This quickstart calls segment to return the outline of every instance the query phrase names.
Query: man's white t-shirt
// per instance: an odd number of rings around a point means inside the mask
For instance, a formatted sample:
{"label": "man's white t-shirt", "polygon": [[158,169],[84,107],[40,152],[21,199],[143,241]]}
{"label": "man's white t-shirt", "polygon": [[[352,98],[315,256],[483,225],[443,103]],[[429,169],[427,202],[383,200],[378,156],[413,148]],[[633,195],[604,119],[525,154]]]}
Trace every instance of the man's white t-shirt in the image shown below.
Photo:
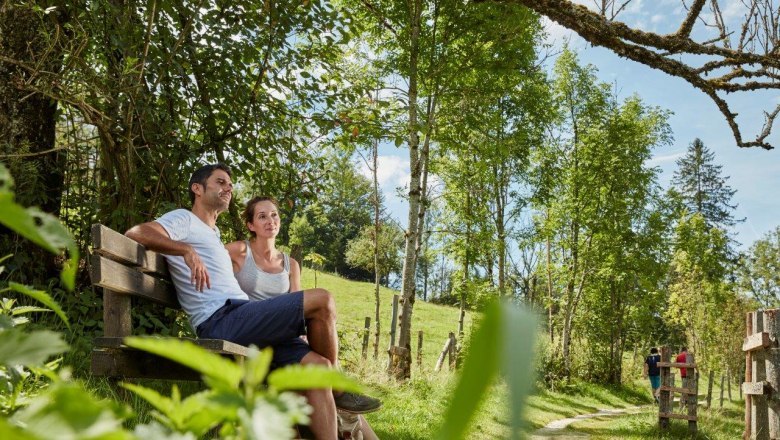
{"label": "man's white t-shirt", "polygon": [[197,291],[191,280],[191,270],[186,264],[182,256],[165,255],[181,306],[189,316],[191,325],[195,329],[206,320],[229,299],[248,299],[247,295],[242,291],[234,275],[230,257],[220,238],[220,234],[217,228],[211,228],[190,211],[185,209],[177,209],[163,215],[156,220],[168,233],[172,240],[184,242],[192,246],[199,256],[209,274],[211,289],[204,285],[202,292]]}

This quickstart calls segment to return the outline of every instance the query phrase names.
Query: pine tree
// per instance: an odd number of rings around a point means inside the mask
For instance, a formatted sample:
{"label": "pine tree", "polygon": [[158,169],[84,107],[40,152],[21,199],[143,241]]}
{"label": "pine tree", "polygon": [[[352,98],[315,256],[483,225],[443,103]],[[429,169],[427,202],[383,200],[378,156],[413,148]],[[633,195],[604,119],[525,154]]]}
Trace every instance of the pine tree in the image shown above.
{"label": "pine tree", "polygon": [[738,220],[734,218],[733,211],[738,206],[732,203],[732,198],[736,192],[727,183],[729,176],[722,176],[722,166],[714,164],[714,153],[707,148],[700,139],[696,138],[690,145],[686,154],[676,162],[678,167],[673,176],[672,183],[680,194],[683,203],[690,213],[700,213],[710,227],[717,227],[724,230],[744,220]]}

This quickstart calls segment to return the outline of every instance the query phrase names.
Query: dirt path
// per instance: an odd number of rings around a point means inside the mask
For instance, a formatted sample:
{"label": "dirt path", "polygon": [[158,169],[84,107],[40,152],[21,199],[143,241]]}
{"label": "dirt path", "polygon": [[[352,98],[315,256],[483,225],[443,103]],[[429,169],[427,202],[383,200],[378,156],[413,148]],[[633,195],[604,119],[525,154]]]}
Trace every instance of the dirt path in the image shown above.
{"label": "dirt path", "polygon": [[546,426],[534,432],[531,436],[531,440],[543,440],[547,439],[566,440],[577,440],[590,438],[588,434],[571,431],[567,431],[566,428],[573,423],[590,418],[621,415],[633,413],[641,409],[645,408],[645,406],[635,406],[621,409],[602,409],[595,413],[578,415],[571,418],[556,420],[547,424]]}

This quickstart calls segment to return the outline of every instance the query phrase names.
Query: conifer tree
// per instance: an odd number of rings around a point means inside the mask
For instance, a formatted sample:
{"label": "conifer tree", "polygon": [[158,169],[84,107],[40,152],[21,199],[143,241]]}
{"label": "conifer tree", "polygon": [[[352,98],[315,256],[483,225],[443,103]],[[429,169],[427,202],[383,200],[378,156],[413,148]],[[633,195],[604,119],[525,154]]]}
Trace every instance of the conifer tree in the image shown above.
{"label": "conifer tree", "polygon": [[732,203],[732,198],[736,192],[727,183],[729,176],[722,176],[722,165],[716,165],[714,161],[714,153],[707,148],[700,139],[696,138],[689,146],[687,154],[676,162],[678,167],[673,176],[672,183],[679,193],[683,203],[690,213],[700,213],[709,227],[717,227],[724,230],[742,221],[734,218],[733,212],[737,205]]}

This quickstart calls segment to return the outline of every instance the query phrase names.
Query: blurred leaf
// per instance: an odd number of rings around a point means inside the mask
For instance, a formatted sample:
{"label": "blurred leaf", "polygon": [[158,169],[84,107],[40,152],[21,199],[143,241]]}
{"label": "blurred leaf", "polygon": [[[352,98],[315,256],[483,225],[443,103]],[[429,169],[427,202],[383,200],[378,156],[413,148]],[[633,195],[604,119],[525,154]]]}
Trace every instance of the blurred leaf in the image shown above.
{"label": "blurred leaf", "polygon": [[38,365],[44,362],[48,358],[53,355],[61,353],[67,350],[68,346],[62,339],[60,334],[49,331],[38,331],[30,333],[24,333],[16,329],[13,329],[0,332],[0,365]]}
{"label": "blurred leaf", "polygon": [[536,316],[531,312],[506,303],[501,308],[502,316],[501,341],[502,372],[509,390],[511,430],[511,438],[519,438],[523,424],[522,411],[525,401],[535,380],[534,363],[535,335],[537,327]]}
{"label": "blurred leaf", "polygon": [[202,348],[191,342],[172,338],[166,339],[147,337],[129,337],[124,339],[126,345],[175,361],[203,374],[209,383],[231,389],[236,389],[240,383],[243,373],[240,367],[234,363]]}
{"label": "blurred leaf", "polygon": [[259,352],[255,347],[250,347],[250,353],[244,364],[245,376],[244,378],[245,386],[252,389],[260,385],[267,375],[269,371],[273,355],[272,350],[270,347]]}
{"label": "blurred leaf", "polygon": [[0,438],[4,439],[23,440],[43,440],[42,437],[38,437],[33,435],[18,428],[8,423],[4,418],[0,418]]}
{"label": "blurred leaf", "polygon": [[10,418],[12,422],[25,426],[25,430],[43,439],[95,439],[117,440],[132,439],[132,434],[122,431],[122,421],[117,414],[120,410],[114,402],[98,400],[74,383],[59,382],[51,387],[49,392],[34,399],[29,406],[19,411]]}
{"label": "blurred leaf", "polygon": [[338,371],[333,369],[314,365],[302,365],[291,365],[274,371],[268,377],[268,385],[280,391],[289,390],[302,390],[324,388],[330,387],[336,390],[356,392],[358,393],[362,392],[362,388],[360,384]]}
{"label": "blurred leaf", "polygon": [[47,293],[43,291],[37,290],[27,286],[13,282],[9,282],[9,287],[17,292],[28,296],[42,303],[57,314],[69,329],[70,325],[67,317],[56,301]]}
{"label": "blurred leaf", "polygon": [[479,328],[474,333],[453,398],[445,415],[444,424],[436,438],[443,439],[460,439],[465,437],[469,424],[483,399],[484,394],[493,381],[500,369],[505,376],[510,395],[510,413],[512,438],[517,438],[522,422],[522,409],[526,397],[534,381],[533,368],[533,351],[535,344],[536,319],[534,315],[508,303],[492,303],[486,310]]}
{"label": "blurred leaf", "polygon": [[498,303],[492,303],[485,311],[481,324],[473,335],[469,353],[463,364],[462,371],[452,399],[445,415],[444,424],[437,435],[439,439],[448,440],[464,438],[469,424],[482,400],[483,395],[495,377],[499,369],[498,347],[502,346],[500,341],[502,325],[501,321],[503,317]]}

